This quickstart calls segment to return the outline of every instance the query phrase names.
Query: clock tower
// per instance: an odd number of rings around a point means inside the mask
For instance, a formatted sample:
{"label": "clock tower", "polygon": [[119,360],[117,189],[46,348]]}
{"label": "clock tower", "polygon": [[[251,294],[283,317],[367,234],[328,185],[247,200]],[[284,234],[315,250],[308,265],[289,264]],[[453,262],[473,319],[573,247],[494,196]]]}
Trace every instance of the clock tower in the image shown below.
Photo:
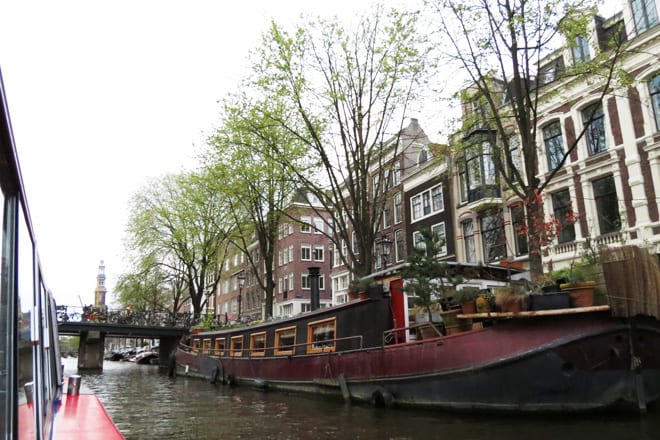
{"label": "clock tower", "polygon": [[101,260],[99,266],[99,271],[97,277],[97,286],[95,292],[95,301],[94,305],[97,307],[101,306],[105,306],[105,297],[107,291],[105,285],[105,267],[104,262],[105,261]]}

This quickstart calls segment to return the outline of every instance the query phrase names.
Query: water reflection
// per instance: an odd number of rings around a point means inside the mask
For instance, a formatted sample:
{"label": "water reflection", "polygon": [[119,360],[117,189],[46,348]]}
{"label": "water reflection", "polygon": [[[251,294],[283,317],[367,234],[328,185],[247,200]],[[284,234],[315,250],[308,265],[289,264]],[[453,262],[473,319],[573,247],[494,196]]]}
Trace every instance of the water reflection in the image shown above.
{"label": "water reflection", "polygon": [[[376,409],[368,406],[346,405],[341,401],[215,385],[201,380],[182,377],[171,379],[165,374],[159,374],[157,367],[130,363],[105,361],[103,374],[83,374],[83,383],[97,393],[120,430],[129,440],[172,439],[374,439],[484,439],[493,440],[530,439],[538,440],[577,439],[641,439],[648,440],[660,438],[660,411],[655,407],[645,416],[615,416],[611,414],[574,417],[565,416],[537,417],[493,416],[416,411]],[[76,373],[76,359],[65,359],[65,375]]]}

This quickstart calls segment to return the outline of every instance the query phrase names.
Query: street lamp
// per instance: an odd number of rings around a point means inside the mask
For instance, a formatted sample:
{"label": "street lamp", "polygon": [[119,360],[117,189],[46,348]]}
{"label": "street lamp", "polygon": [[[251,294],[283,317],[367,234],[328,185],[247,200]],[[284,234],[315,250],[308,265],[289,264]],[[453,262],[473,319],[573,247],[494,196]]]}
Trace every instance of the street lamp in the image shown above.
{"label": "street lamp", "polygon": [[239,292],[237,300],[238,300],[238,318],[240,322],[241,316],[242,294],[242,289],[244,285],[245,281],[245,277],[241,271],[237,277],[239,288]]}

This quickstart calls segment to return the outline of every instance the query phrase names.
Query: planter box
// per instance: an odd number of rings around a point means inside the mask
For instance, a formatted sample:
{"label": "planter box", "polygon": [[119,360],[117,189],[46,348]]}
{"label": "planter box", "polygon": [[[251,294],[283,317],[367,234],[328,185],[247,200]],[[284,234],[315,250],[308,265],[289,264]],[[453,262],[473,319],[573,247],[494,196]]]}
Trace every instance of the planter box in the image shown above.
{"label": "planter box", "polygon": [[558,291],[560,292],[555,292],[540,294],[534,294],[529,296],[530,300],[530,310],[538,311],[539,310],[549,310],[569,308],[571,307],[571,298],[568,292],[564,291]]}

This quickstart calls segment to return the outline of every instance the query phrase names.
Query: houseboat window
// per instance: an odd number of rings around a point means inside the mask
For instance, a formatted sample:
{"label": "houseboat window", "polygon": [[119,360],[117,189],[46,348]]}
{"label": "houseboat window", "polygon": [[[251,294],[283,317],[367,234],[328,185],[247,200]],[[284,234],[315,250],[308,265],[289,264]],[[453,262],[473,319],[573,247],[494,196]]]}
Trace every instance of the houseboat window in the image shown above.
{"label": "houseboat window", "polygon": [[243,345],[243,341],[244,337],[242,335],[240,336],[235,336],[231,338],[230,353],[231,356],[242,356]]}
{"label": "houseboat window", "polygon": [[296,327],[286,327],[288,328],[277,329],[275,332],[275,344],[274,355],[290,355],[294,353],[294,348],[296,340]]}
{"label": "houseboat window", "polygon": [[261,333],[250,334],[250,356],[265,356],[266,340],[266,332],[259,332]]}
{"label": "houseboat window", "polygon": [[211,339],[204,339],[202,342],[202,353],[205,353],[210,354],[211,344]]}
{"label": "houseboat window", "polygon": [[200,345],[200,340],[198,339],[194,339],[192,342],[192,350],[195,354],[196,353],[199,351]]}
{"label": "houseboat window", "polygon": [[214,354],[217,356],[224,356],[226,347],[226,342],[225,338],[220,338],[222,339],[217,339],[215,340],[214,349]]}
{"label": "houseboat window", "polygon": [[314,353],[328,351],[335,351],[336,318],[332,318],[326,320],[313,322],[308,324],[308,338],[307,353]]}

